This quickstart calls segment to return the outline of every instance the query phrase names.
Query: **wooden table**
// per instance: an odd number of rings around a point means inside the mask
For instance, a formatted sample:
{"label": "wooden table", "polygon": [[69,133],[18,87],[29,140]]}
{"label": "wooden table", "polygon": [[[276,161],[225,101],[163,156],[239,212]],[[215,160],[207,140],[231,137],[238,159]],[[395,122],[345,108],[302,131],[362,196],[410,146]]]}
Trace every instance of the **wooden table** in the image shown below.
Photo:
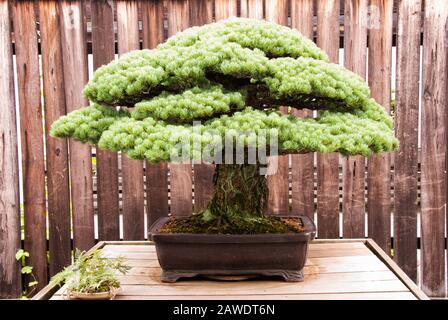
{"label": "wooden table", "polygon": [[[124,256],[132,268],[128,274],[120,277],[122,289],[115,299],[157,299],[161,300],[178,299],[230,299],[234,300],[285,299],[429,299],[380,248],[371,239],[353,240],[315,240],[310,244],[308,258],[305,269],[305,281],[293,283],[275,279],[267,279],[259,278],[243,281],[216,281],[204,279],[196,279],[180,281],[173,284],[161,283],[160,278],[161,270],[158,263],[154,245],[150,242],[100,242],[93,248],[101,248],[107,257]],[[36,295],[33,299],[63,299],[63,294],[64,287],[58,288],[47,286]]]}

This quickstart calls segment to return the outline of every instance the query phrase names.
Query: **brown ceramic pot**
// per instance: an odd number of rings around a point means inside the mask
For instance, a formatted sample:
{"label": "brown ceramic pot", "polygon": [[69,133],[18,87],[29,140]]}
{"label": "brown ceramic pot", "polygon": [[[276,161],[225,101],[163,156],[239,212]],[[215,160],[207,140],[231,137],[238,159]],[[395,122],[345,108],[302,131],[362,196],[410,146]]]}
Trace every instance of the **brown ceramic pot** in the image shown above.
{"label": "brown ceramic pot", "polygon": [[266,234],[242,235],[195,234],[181,233],[160,233],[160,230],[170,217],[159,218],[150,229],[150,239],[154,241],[159,262],[163,271],[160,279],[164,282],[176,282],[179,278],[203,275],[250,275],[281,276],[287,281],[303,281],[303,269],[307,256],[308,242],[314,239],[316,231],[315,225],[311,219],[305,216],[299,216],[303,223],[305,231],[302,233]]}

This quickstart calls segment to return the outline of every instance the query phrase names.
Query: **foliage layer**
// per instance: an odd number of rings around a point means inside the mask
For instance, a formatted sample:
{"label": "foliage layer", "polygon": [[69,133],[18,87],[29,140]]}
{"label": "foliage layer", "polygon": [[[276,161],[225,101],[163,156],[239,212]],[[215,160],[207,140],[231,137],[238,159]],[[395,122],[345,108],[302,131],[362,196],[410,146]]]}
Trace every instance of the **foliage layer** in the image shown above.
{"label": "foliage layer", "polygon": [[[239,144],[258,146],[271,140],[270,129],[277,129],[280,153],[329,152],[340,152],[346,155],[365,155],[394,150],[399,144],[393,133],[393,120],[371,96],[369,88],[359,76],[338,65],[329,63],[327,55],[312,42],[293,29],[264,21],[239,18],[233,18],[216,23],[191,28],[177,34],[155,49],[133,51],[98,69],[84,90],[84,95],[93,103],[61,118],[53,124],[51,135],[58,137],[69,137],[113,151],[121,151],[136,159],[144,159],[154,162],[171,159],[171,155],[186,151],[189,158],[199,159],[203,149],[222,146],[224,137],[240,132],[267,130],[266,140],[257,141],[250,135],[235,134]],[[302,119],[278,112],[279,106],[319,110],[318,117]],[[190,148],[177,150],[180,141],[189,142]],[[194,120],[202,122],[200,127],[191,125]]]}

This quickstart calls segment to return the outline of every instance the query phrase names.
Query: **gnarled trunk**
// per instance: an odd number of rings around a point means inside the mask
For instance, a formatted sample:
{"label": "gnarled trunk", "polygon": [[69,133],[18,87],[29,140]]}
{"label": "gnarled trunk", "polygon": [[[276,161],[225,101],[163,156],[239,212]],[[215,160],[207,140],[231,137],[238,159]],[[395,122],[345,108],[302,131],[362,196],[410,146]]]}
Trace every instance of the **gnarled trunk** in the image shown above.
{"label": "gnarled trunk", "polygon": [[204,213],[204,218],[208,220],[215,219],[223,223],[231,223],[235,221],[249,220],[262,217],[266,208],[268,196],[268,189],[265,175],[260,174],[260,164],[217,164],[214,176],[214,189],[211,200],[207,209]]}

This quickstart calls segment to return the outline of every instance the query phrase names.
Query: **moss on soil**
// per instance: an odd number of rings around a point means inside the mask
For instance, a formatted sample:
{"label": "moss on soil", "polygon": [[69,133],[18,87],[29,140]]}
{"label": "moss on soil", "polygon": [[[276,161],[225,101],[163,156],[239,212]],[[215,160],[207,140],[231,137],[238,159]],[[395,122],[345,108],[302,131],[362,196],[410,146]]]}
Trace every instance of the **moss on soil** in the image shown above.
{"label": "moss on soil", "polygon": [[210,221],[205,221],[200,213],[189,217],[175,218],[172,219],[162,227],[161,232],[166,233],[181,233],[204,234],[255,234],[278,233],[299,233],[304,232],[303,224],[300,218],[289,217],[287,218],[282,218],[267,216],[252,218],[249,224],[247,219],[241,219],[239,222],[236,218],[230,223],[219,224],[216,220]]}

